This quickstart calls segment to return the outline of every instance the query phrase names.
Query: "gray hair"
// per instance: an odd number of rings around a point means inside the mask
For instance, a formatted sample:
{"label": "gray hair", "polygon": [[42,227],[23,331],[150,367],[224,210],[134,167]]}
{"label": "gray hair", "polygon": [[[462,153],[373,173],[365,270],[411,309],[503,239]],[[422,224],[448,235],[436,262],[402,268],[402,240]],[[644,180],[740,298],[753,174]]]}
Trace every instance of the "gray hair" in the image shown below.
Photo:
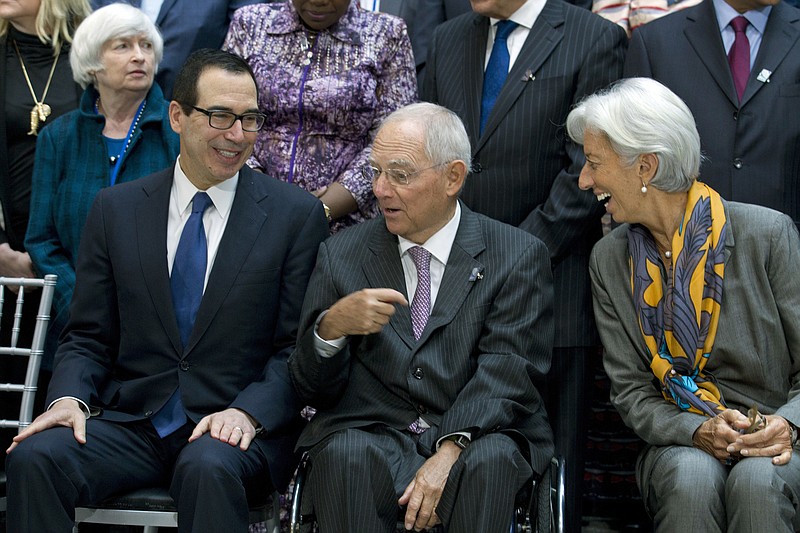
{"label": "gray hair", "polygon": [[618,81],[608,88],[584,99],[568,115],[566,125],[570,137],[579,144],[583,144],[585,132],[604,135],[617,155],[629,166],[634,164],[641,154],[654,154],[659,162],[657,172],[648,185],[666,192],[687,191],[698,176],[702,156],[699,136],[693,116],[687,105],[675,94],[659,82],[648,78],[630,78]]}
{"label": "gray hair", "polygon": [[70,54],[70,63],[75,81],[85,88],[96,81],[93,73],[105,69],[102,60],[103,48],[107,42],[113,39],[143,35],[152,42],[155,60],[154,68],[156,72],[163,55],[163,39],[150,18],[139,9],[127,4],[115,3],[96,10],[79,25],[75,33]]}
{"label": "gray hair", "polygon": [[413,122],[421,126],[425,134],[423,146],[425,154],[433,164],[443,164],[457,160],[463,161],[469,171],[471,163],[471,148],[469,139],[462,121],[455,113],[444,107],[432,103],[422,102],[408,105],[393,112],[382,123],[381,128],[392,122]]}

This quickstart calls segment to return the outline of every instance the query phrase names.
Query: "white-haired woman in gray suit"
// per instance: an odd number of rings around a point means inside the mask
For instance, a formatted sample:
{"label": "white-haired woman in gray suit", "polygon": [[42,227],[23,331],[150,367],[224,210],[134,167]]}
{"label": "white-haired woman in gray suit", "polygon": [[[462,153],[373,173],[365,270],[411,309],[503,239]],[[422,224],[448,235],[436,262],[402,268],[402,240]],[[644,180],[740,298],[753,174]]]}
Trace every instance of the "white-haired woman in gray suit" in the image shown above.
{"label": "white-haired woman in gray suit", "polygon": [[582,101],[567,119],[569,136],[582,145],[587,159],[578,184],[592,190],[617,222],[624,223],[595,246],[591,262],[595,314],[606,354],[603,362],[611,381],[611,399],[626,423],[648,444],[637,463],[637,480],[657,531],[795,531],[800,525],[800,460],[795,453],[800,412],[800,278],[794,270],[800,262],[800,239],[791,218],[766,208],[724,201],[716,192],[697,180],[701,158],[699,137],[691,112],[681,99],[655,80],[632,77]]}

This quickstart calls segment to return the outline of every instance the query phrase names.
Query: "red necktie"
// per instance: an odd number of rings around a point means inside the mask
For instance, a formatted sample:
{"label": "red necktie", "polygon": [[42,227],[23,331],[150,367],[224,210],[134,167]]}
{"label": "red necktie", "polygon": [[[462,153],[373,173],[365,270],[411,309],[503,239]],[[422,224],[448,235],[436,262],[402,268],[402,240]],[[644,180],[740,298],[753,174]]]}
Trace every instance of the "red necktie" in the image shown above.
{"label": "red necktie", "polygon": [[749,24],[748,20],[742,16],[737,16],[729,22],[735,33],[735,40],[728,54],[728,61],[732,74],[739,101],[741,101],[750,73],[750,44],[746,34],[746,29]]}

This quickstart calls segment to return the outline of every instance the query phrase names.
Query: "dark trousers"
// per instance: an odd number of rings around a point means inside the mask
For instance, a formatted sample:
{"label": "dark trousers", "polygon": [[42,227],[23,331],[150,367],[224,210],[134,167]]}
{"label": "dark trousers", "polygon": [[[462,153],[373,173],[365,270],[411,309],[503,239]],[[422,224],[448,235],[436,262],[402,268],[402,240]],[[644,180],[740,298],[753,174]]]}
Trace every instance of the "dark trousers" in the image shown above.
{"label": "dark trousers", "polygon": [[248,532],[249,517],[244,482],[257,477],[269,483],[267,460],[260,439],[255,439],[246,452],[205,435],[191,443],[186,443],[194,424],[188,424],[165,439],[160,439],[149,421],[122,424],[91,418],[87,423],[87,443],[81,446],[75,440],[71,429],[59,427],[46,430],[25,440],[7,456],[8,530],[20,533],[68,533],[72,531],[75,507],[99,502],[112,495],[146,486],[167,485],[178,507],[179,532]]}
{"label": "dark trousers", "polygon": [[551,369],[543,383],[536,383],[543,397],[554,436],[555,453],[565,459],[565,509],[564,524],[566,533],[580,533],[581,527],[584,467],[591,393],[591,375],[588,370],[592,367],[592,358],[599,357],[597,347],[554,348]]}
{"label": "dark trousers", "polygon": [[[407,433],[383,427],[372,427],[366,430],[352,429],[336,432],[311,450],[308,486],[303,505],[307,505],[306,498],[310,497],[318,520],[321,533],[395,532],[399,508],[398,499],[426,459],[424,452],[418,449],[415,437]],[[451,470],[436,511],[446,531],[455,532],[479,531],[483,533],[504,533],[508,531],[512,516],[516,494],[532,475],[532,470],[514,441],[506,435],[494,432],[475,440],[460,456]]]}

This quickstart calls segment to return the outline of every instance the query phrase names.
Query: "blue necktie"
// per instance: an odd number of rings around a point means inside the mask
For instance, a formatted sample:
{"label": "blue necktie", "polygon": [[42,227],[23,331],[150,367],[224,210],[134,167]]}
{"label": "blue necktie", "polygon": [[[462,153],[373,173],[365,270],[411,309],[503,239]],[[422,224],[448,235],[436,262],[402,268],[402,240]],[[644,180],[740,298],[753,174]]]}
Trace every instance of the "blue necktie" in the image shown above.
{"label": "blue necktie", "polygon": [[510,59],[507,43],[508,36],[517,27],[517,23],[507,20],[501,20],[496,25],[496,33],[490,58],[485,71],[481,106],[480,133],[482,134],[490,113],[501,90],[508,74]]}
{"label": "blue necktie", "polygon": [[[171,289],[174,309],[183,346],[187,344],[202,297],[207,263],[207,242],[202,218],[205,211],[213,202],[205,192],[198,192],[193,199],[191,214],[183,229],[175,255],[171,276]],[[166,404],[152,417],[152,422],[160,437],[164,438],[182,426],[187,421],[180,396],[180,390],[176,389]]]}

